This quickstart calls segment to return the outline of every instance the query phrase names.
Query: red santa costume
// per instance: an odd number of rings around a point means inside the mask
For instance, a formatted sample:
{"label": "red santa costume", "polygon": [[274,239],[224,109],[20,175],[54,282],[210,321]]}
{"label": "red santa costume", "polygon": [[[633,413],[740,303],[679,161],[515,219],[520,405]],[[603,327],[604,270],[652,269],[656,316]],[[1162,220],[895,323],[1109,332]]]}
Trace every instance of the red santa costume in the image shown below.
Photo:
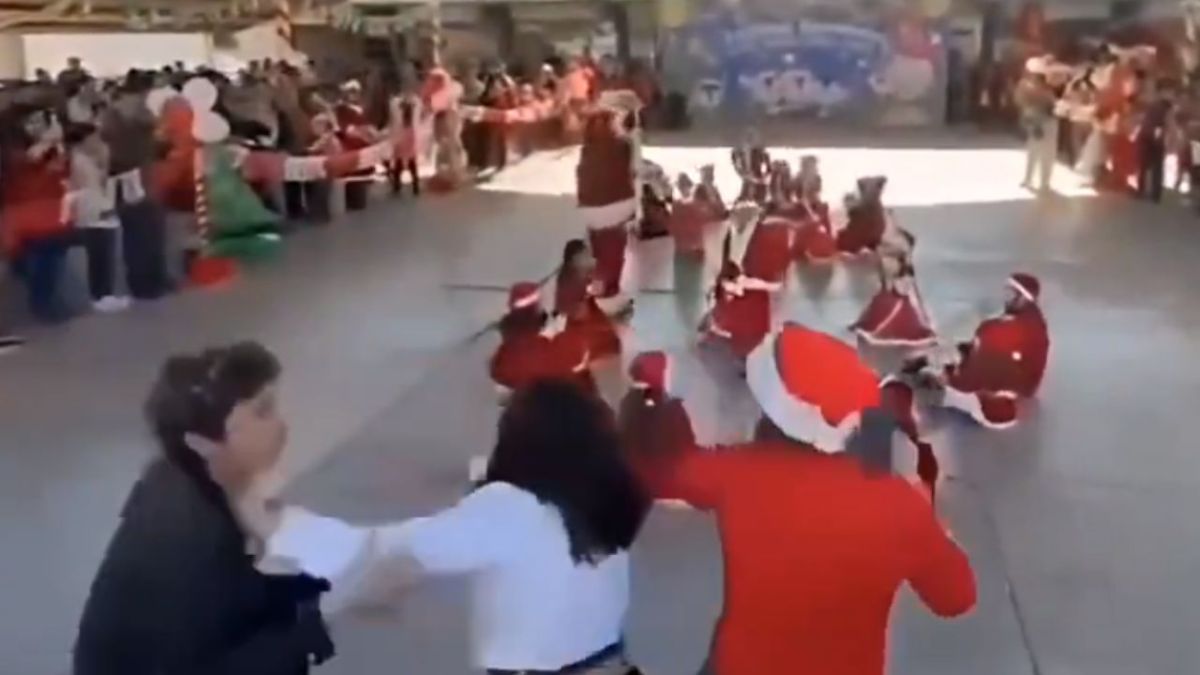
{"label": "red santa costume", "polygon": [[1012,275],[1007,283],[1013,294],[1003,315],[984,321],[978,328],[972,343],[960,346],[961,362],[945,369],[944,378],[946,383],[944,405],[965,412],[983,426],[994,429],[1009,428],[1017,422],[1020,400],[1034,397],[1039,389],[1047,365],[1050,342],[1046,322],[1038,304],[1040,284],[1034,276],[1022,273]]}
{"label": "red santa costume", "polygon": [[599,303],[607,311],[612,311],[628,303],[622,294],[626,263],[629,228],[637,218],[639,203],[637,170],[640,160],[637,119],[640,101],[632,91],[604,92],[598,104],[587,116],[577,172],[577,197],[578,207],[587,228],[590,245],[596,260],[596,279],[600,284]]}
{"label": "red santa costume", "polygon": [[[735,207],[734,220],[745,219],[745,225],[733,224],[726,234],[722,251],[723,261],[714,292],[715,303],[707,319],[706,328],[709,333],[728,342],[737,355],[746,357],[771,330],[771,294],[782,288],[783,278],[790,263],[791,227],[787,221],[772,218],[760,219],[761,210],[745,201]],[[738,212],[750,210],[750,214]]]}
{"label": "red santa costume", "polygon": [[883,256],[880,261],[881,273],[881,288],[872,298],[852,328],[859,338],[872,346],[920,348],[931,345],[937,340],[931,321],[916,285],[915,271],[906,253]]}
{"label": "red santa costume", "polygon": [[765,413],[759,440],[720,452],[682,452],[644,459],[637,464],[656,498],[681,500],[715,513],[724,561],[724,601],[711,655],[712,671],[718,675],[786,673],[836,673],[840,675],[883,675],[888,618],[900,586],[907,582],[934,613],[946,617],[967,613],[976,602],[974,577],[967,557],[939,524],[927,498],[902,478],[870,472],[859,459],[844,453],[848,439],[859,427],[864,412],[881,404],[878,379],[850,346],[824,334],[790,323],[759,346],[747,361],[747,383]]}
{"label": "red santa costume", "polygon": [[555,297],[555,312],[566,318],[566,333],[586,346],[590,363],[619,355],[621,350],[621,339],[614,321],[600,308],[597,298],[601,285],[591,275],[583,273],[565,263],[557,275]]}
{"label": "red santa costume", "polygon": [[836,233],[837,248],[844,254],[853,255],[874,252],[882,241],[887,225],[887,214],[881,200],[883,190],[886,184],[886,177],[879,176],[859,179],[857,194],[847,201],[847,225]]}
{"label": "red santa costume", "polygon": [[595,391],[595,384],[588,369],[589,357],[584,341],[565,331],[566,322],[564,317],[548,317],[542,308],[539,286],[531,281],[515,284],[510,290],[507,315],[500,322],[501,343],[490,360],[490,375],[502,397],[537,380],[548,378],[576,380],[589,391]]}
{"label": "red santa costume", "polygon": [[648,352],[636,356],[630,366],[631,388],[622,400],[619,409],[618,422],[624,442],[623,447],[631,458],[646,457],[673,451],[679,448],[695,448],[696,441],[690,418],[681,400],[670,395],[671,358],[663,352]]}

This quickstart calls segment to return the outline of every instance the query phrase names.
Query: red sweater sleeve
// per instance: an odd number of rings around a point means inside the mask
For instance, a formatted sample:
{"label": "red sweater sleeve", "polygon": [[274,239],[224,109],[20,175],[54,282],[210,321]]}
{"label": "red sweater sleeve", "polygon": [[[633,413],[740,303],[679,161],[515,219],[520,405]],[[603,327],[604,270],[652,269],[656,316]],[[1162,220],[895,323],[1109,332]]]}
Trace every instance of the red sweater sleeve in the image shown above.
{"label": "red sweater sleeve", "polygon": [[976,588],[974,574],[967,556],[940,525],[928,504],[922,503],[922,498],[913,490],[914,525],[911,539],[913,546],[913,566],[908,578],[910,584],[921,599],[932,612],[942,617],[953,617],[963,615],[976,605]]}
{"label": "red sweater sleeve", "polygon": [[728,470],[723,453],[698,451],[693,447],[683,451],[659,458],[643,459],[640,471],[653,497],[657,499],[672,499],[681,500],[697,508],[708,510],[716,508],[720,501],[723,481]]}

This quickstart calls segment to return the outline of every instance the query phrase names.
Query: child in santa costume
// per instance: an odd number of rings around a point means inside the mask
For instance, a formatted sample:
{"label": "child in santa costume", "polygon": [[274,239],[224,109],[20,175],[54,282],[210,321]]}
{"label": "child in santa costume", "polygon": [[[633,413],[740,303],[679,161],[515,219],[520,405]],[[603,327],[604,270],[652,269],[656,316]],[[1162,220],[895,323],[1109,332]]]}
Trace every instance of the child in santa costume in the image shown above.
{"label": "child in santa costume", "polygon": [[685,173],[680,173],[676,181],[677,198],[674,200],[668,220],[668,229],[675,243],[676,252],[681,255],[694,258],[704,258],[704,228],[710,222],[711,214],[707,206],[697,200],[696,187],[690,177]]}
{"label": "child in santa costume", "polygon": [[564,248],[562,263],[556,279],[555,302],[554,311],[567,318],[566,330],[585,344],[591,363],[620,355],[621,339],[613,319],[600,308],[598,298],[602,292],[602,284],[595,278],[597,263],[584,241],[577,239],[568,242]]}
{"label": "child in santa costume", "polygon": [[643,161],[641,175],[642,184],[641,195],[641,217],[638,237],[644,240],[669,235],[669,222],[674,203],[673,189],[670,181],[660,165],[648,161]]}
{"label": "child in santa costume", "polygon": [[700,184],[695,188],[694,197],[696,202],[704,206],[711,221],[722,221],[728,217],[728,208],[715,182],[715,168],[711,163],[699,168]]}
{"label": "child in santa costume", "polygon": [[630,91],[610,91],[603,93],[594,109],[587,116],[577,172],[577,197],[578,207],[587,228],[589,242],[596,261],[595,279],[599,282],[598,303],[608,312],[620,312],[628,302],[623,292],[629,230],[637,220],[639,205],[639,189],[637,171],[640,165],[638,112],[642,106],[638,97]]}
{"label": "child in santa costume", "polygon": [[856,192],[847,202],[847,225],[836,233],[836,242],[838,250],[847,255],[856,255],[874,252],[882,242],[887,225],[887,213],[882,201],[882,194],[887,181],[885,176],[859,178]]}
{"label": "child in santa costume", "polygon": [[617,419],[624,441],[623,446],[630,457],[635,459],[673,451],[678,448],[691,448],[697,444],[690,418],[681,399],[670,394],[671,358],[663,352],[646,352],[636,356],[629,368],[631,387],[621,402]]}
{"label": "child in santa costume", "polygon": [[768,197],[768,181],[771,164],[769,153],[762,145],[757,130],[749,129],[745,134],[742,143],[731,151],[731,159],[735,170],[742,181],[742,187],[737,201],[750,201],[764,205]]}
{"label": "child in santa costume", "polygon": [[821,197],[823,182],[819,170],[818,160],[815,156],[809,155],[801,158],[799,172],[793,185],[795,204],[794,208],[800,223],[797,229],[792,252],[798,260],[810,263],[831,263],[837,256],[838,252],[828,205]]}
{"label": "child in santa costume", "polygon": [[507,313],[499,323],[501,342],[490,362],[490,375],[502,398],[537,380],[550,378],[576,381],[589,392],[595,392],[595,383],[588,368],[590,356],[582,339],[567,332],[565,317],[548,315],[541,306],[541,294],[537,284],[530,282],[520,282],[510,289]]}
{"label": "child in santa costume", "polygon": [[1003,314],[985,321],[977,328],[973,342],[958,346],[959,361],[935,373],[937,379],[945,385],[943,406],[964,411],[980,424],[990,429],[1003,429],[1013,426],[1018,418],[1020,402],[1037,396],[1047,366],[1050,343],[1046,321],[1039,306],[1040,283],[1033,275],[1018,273],[1012,275],[1007,282],[1009,295]]}
{"label": "child in santa costume", "polygon": [[[868,458],[862,438],[889,439],[894,428],[882,412],[879,381],[851,347],[830,336],[789,323],[761,343],[747,359],[747,384],[764,411],[755,441],[719,452],[690,452],[683,447],[673,453],[639,458],[636,465],[656,499],[681,499],[698,508],[715,511],[724,556],[724,611],[717,628],[708,672],[720,675],[771,673],[838,673],[842,675],[883,675],[885,667],[888,618],[900,586],[907,582],[930,609],[944,618],[962,615],[976,602],[974,577],[967,557],[938,522],[925,493]],[[885,439],[881,454],[891,455]]]}
{"label": "child in santa costume", "polygon": [[[929,315],[916,285],[915,270],[911,261],[911,243],[897,247],[885,246],[880,249],[887,252],[880,259],[880,274],[881,288],[872,298],[852,328],[861,340],[872,346],[918,348],[930,346],[937,340]],[[902,242],[912,242],[911,236],[902,230],[898,230]]]}
{"label": "child in santa costume", "polygon": [[745,358],[771,330],[771,295],[782,288],[784,274],[790,264],[791,227],[783,220],[762,218],[762,208],[753,202],[739,202],[733,209],[730,226],[725,235],[722,252],[722,265],[714,290],[714,304],[703,327],[710,335],[727,342],[736,355]]}

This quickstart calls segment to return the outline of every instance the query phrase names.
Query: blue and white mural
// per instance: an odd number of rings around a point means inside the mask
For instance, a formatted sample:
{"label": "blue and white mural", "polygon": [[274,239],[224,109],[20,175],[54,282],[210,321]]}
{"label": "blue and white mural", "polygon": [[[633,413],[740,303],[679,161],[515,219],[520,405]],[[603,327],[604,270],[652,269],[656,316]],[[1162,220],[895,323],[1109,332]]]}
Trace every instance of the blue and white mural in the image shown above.
{"label": "blue and white mural", "polygon": [[944,58],[939,37],[919,26],[904,25],[889,34],[870,28],[844,24],[812,22],[739,22],[726,16],[707,15],[671,32],[664,55],[664,66],[670,87],[687,95],[693,113],[760,112],[769,115],[795,114],[825,118],[871,119],[896,124],[921,124],[939,121],[944,107]]}

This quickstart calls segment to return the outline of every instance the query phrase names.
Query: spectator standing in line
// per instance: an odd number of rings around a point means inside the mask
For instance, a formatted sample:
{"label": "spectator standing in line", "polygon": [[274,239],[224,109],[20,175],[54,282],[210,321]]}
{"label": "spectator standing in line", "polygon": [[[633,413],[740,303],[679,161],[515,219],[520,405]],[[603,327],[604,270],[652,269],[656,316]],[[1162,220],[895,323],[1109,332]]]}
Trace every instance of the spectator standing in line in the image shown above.
{"label": "spectator standing in line", "polygon": [[3,152],[5,181],[0,185],[0,197],[5,209],[4,228],[0,235],[6,253],[15,263],[27,286],[31,311],[40,321],[57,322],[67,318],[58,290],[67,251],[71,243],[71,232],[63,212],[67,166],[62,144],[62,128],[53,112],[43,107],[16,111],[16,138]]}
{"label": "spectator standing in line", "polygon": [[[11,331],[11,327],[8,323],[9,318],[7,313],[8,309],[5,303],[6,297],[5,293],[7,281],[12,277],[11,271],[8,266],[3,252],[0,248],[0,355],[9,353],[24,345],[24,339]],[[0,233],[4,232],[4,204],[0,201]],[[0,163],[0,184],[2,184],[5,176],[2,163]]]}
{"label": "spectator standing in line", "polygon": [[78,124],[68,129],[65,136],[70,165],[69,182],[72,223],[81,235],[88,259],[88,283],[95,311],[108,313],[123,311],[129,307],[129,298],[117,295],[115,288],[119,221],[115,212],[115,202],[109,174],[110,161],[109,150],[96,127],[89,124]]}
{"label": "spectator standing in line", "polygon": [[110,150],[110,173],[115,183],[115,207],[120,226],[127,284],[132,297],[141,300],[157,299],[168,291],[166,260],[166,227],[165,212],[149,193],[148,187],[153,165],[157,157],[157,143],[155,139],[155,121],[144,103],[153,75],[135,72],[130,74],[118,91],[110,107],[101,117],[101,133]]}
{"label": "spectator standing in line", "polygon": [[1044,74],[1040,73],[1027,73],[1018,85],[1016,99],[1020,114],[1021,125],[1026,138],[1026,157],[1024,177],[1021,184],[1025,189],[1034,189],[1035,171],[1038,178],[1036,189],[1043,193],[1051,190],[1051,180],[1056,159],[1058,124],[1054,114],[1055,98]]}
{"label": "spectator standing in line", "polygon": [[91,79],[90,73],[83,67],[81,58],[73,56],[68,58],[66,68],[58,74],[57,79],[58,86],[68,89],[81,84],[87,80]]}
{"label": "spectator standing in line", "polygon": [[1146,87],[1142,104],[1142,118],[1137,133],[1139,160],[1137,183],[1139,197],[1156,202],[1161,201],[1164,183],[1167,128],[1174,106],[1174,99],[1168,83],[1161,80]]}

